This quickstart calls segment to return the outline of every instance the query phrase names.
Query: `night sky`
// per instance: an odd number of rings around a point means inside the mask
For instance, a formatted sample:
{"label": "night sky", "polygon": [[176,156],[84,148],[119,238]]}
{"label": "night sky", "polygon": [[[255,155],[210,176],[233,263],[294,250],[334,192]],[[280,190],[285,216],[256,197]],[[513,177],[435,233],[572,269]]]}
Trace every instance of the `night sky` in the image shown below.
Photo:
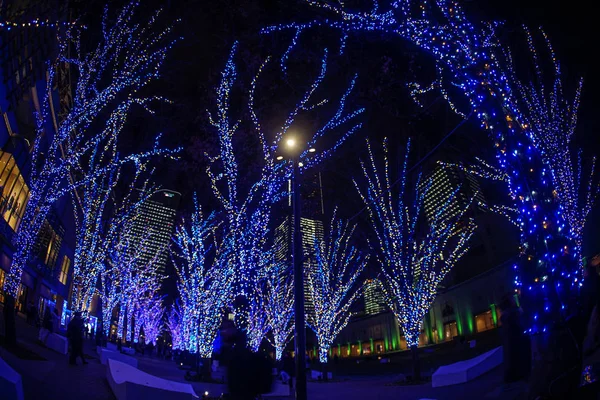
{"label": "night sky", "polygon": [[[312,19],[318,12],[299,0],[249,0],[211,1],[143,1],[147,10],[162,5],[170,19],[182,18],[175,29],[183,38],[172,51],[163,70],[163,79],[153,88],[173,101],[171,105],[162,106],[156,116],[134,114],[130,128],[136,142],[153,137],[157,131],[164,132],[166,144],[184,147],[180,160],[160,163],[156,179],[166,188],[177,190],[183,194],[183,214],[190,207],[193,191],[197,192],[201,203],[209,210],[216,207],[205,172],[206,160],[203,152],[216,150],[216,133],[208,124],[207,109],[215,112],[214,93],[231,46],[236,40],[240,42],[238,87],[234,91],[234,103],[241,119],[247,119],[244,92],[260,63],[268,55],[274,55],[272,67],[266,71],[259,86],[259,113],[265,125],[273,130],[282,123],[291,101],[297,99],[316,75],[324,47],[331,48],[330,77],[323,83],[322,94],[336,100],[353,74],[358,73],[357,88],[347,103],[352,107],[365,107],[364,128],[319,169],[323,176],[326,212],[340,204],[343,217],[356,216],[357,221],[365,220],[365,213],[355,216],[364,207],[351,184],[351,178],[359,174],[358,158],[364,154],[364,138],[369,137],[376,143],[388,136],[394,154],[399,154],[410,136],[413,142],[410,165],[418,164],[426,173],[436,160],[461,158],[466,162],[475,155],[494,159],[488,139],[473,120],[461,125],[461,120],[449,110],[443,99],[434,96],[427,101],[424,109],[416,106],[410,98],[406,85],[417,78],[425,83],[432,71],[430,58],[396,38],[362,35],[351,36],[344,56],[336,56],[337,35],[330,32],[302,36],[300,47],[291,54],[289,75],[285,79],[276,67],[292,35],[261,36],[258,31],[266,25]],[[474,20],[504,20],[503,38],[516,52],[527,44],[519,28],[522,23],[534,28],[542,24],[555,46],[568,87],[572,88],[582,75],[585,82],[576,142],[584,148],[586,157],[598,153],[600,125],[596,118],[600,80],[596,73],[595,54],[592,31],[596,23],[591,5],[578,5],[576,1],[559,7],[545,1],[493,1],[475,0],[462,3]],[[588,224],[588,252],[599,251],[598,238],[600,215],[596,209]],[[298,130],[309,130],[317,126],[327,112],[326,108],[299,122]],[[252,177],[255,153],[240,154],[240,163],[247,176]],[[242,148],[250,148],[257,143],[242,127],[237,144]],[[448,133],[455,131],[435,152],[430,153]],[[399,165],[401,158],[393,158],[392,165]],[[505,201],[504,195],[498,195],[497,203]]]}

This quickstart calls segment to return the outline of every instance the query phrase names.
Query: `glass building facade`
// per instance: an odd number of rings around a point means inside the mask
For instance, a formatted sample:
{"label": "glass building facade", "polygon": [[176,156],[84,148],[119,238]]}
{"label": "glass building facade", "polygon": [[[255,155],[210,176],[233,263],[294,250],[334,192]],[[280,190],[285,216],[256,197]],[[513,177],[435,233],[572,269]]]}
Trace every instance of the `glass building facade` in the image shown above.
{"label": "glass building facade", "polygon": [[[145,245],[142,256],[140,260],[140,266],[149,263],[158,253],[157,265],[159,272],[165,274],[170,242],[174,227],[177,209],[181,198],[181,194],[177,192],[164,189],[156,192],[141,206],[139,217],[135,220],[133,228],[134,240],[140,243],[145,241]],[[132,251],[136,251],[137,246],[133,246]]]}

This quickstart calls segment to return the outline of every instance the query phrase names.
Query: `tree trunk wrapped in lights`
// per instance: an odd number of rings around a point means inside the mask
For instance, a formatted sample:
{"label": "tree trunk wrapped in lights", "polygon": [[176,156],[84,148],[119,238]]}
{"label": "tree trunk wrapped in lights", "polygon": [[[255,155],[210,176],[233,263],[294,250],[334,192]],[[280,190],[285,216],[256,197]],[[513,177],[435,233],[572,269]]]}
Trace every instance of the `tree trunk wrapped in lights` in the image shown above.
{"label": "tree trunk wrapped in lights", "polygon": [[[446,210],[453,205],[458,188],[448,199],[445,204],[439,204],[435,214],[429,221],[429,225],[423,229],[419,223],[422,205],[429,186],[426,181],[423,186],[418,178],[413,201],[411,191],[407,187],[407,168],[409,143],[399,181],[398,194],[394,195],[388,167],[389,165],[387,139],[383,144],[384,156],[383,167],[378,166],[368,140],[367,145],[370,164],[360,161],[366,182],[364,187],[355,180],[355,185],[368,210],[370,220],[379,244],[379,257],[384,278],[382,283],[385,300],[398,320],[406,339],[407,346],[415,352],[419,344],[419,337],[426,314],[435,299],[439,285],[446,275],[468,250],[468,242],[476,228],[474,221],[464,215],[471,203],[453,215],[447,216]],[[415,362],[415,377],[419,379],[420,372]]]}
{"label": "tree trunk wrapped in lights", "polygon": [[214,342],[221,323],[224,311],[232,299],[233,270],[229,263],[228,248],[224,243],[218,243],[217,232],[218,227],[212,214],[205,219],[196,198],[194,197],[195,209],[188,224],[185,220],[176,226],[172,248],[172,258],[178,278],[177,285],[181,307],[177,329],[181,331],[182,339],[181,348],[192,353],[199,353],[201,357],[208,358],[212,355]]}
{"label": "tree trunk wrapped in lights", "polygon": [[[264,116],[259,117],[256,94],[259,81],[270,60],[266,59],[259,68],[248,90],[248,114],[232,110],[231,101],[237,77],[237,68],[235,62],[237,43],[232,49],[216,93],[216,112],[209,117],[218,135],[219,151],[215,154],[208,154],[209,160],[207,172],[212,184],[212,190],[219,202],[224,215],[224,230],[228,236],[226,243],[231,245],[232,268],[235,275],[236,293],[243,296],[248,295],[257,275],[268,263],[267,239],[272,205],[283,196],[282,185],[291,175],[291,165],[275,161],[282,140],[291,130],[298,117],[324,105],[328,101],[316,98],[315,93],[324,79],[327,71],[327,53],[323,58],[318,75],[296,105],[286,115],[285,122],[270,136],[260,122]],[[347,90],[341,97],[333,116],[312,134],[304,136],[307,146],[299,157],[304,160],[309,151],[323,136],[339,132],[340,136],[331,147],[318,149],[303,165],[303,169],[316,165],[330,154],[361,126],[355,119],[363,110],[346,111],[346,100],[354,86],[354,78]],[[238,162],[238,152],[251,153],[251,149],[238,149],[234,147],[234,137],[244,132],[253,132],[260,142],[261,165],[246,169],[255,173],[241,176]]]}
{"label": "tree trunk wrapped in lights", "polygon": [[[110,327],[114,310],[120,304],[121,300],[120,274],[112,269],[115,267],[102,271],[101,286],[101,293],[100,297],[102,302],[102,326],[104,334],[106,338],[110,338]],[[117,311],[117,321],[119,321],[120,314]]]}
{"label": "tree trunk wrapped in lights", "polygon": [[270,329],[270,327],[266,310],[266,300],[261,288],[262,283],[257,283],[248,297],[249,302],[248,307],[248,313],[246,331],[248,346],[252,352],[258,352],[263,341]]}
{"label": "tree trunk wrapped in lights", "polygon": [[[515,108],[519,111],[518,119],[526,127],[526,133],[533,145],[540,153],[544,163],[549,169],[554,196],[559,203],[562,218],[543,217],[542,228],[546,230],[553,224],[557,233],[564,232],[575,244],[570,251],[580,266],[584,266],[582,250],[584,226],[598,194],[598,185],[594,178],[596,157],[592,158],[588,178],[582,182],[584,166],[582,162],[582,151],[573,149],[571,142],[574,136],[576,127],[583,80],[580,81],[571,101],[565,96],[560,65],[550,41],[545,32],[541,31],[547,45],[549,60],[553,67],[551,79],[547,81],[540,63],[540,56],[534,45],[534,40],[530,31],[525,28],[529,49],[536,72],[536,80],[524,84],[517,76],[510,52],[506,52],[507,63],[506,74],[510,81]],[[551,90],[544,84],[551,83]],[[532,192],[532,196],[539,196]]]}
{"label": "tree trunk wrapped in lights", "polygon": [[329,350],[339,332],[346,326],[351,316],[350,307],[355,299],[362,294],[363,285],[356,285],[359,276],[364,269],[369,259],[369,255],[363,255],[350,243],[356,226],[350,226],[337,218],[335,212],[330,225],[329,234],[322,242],[316,241],[314,245],[315,255],[315,265],[306,270],[307,286],[314,305],[314,312],[308,314],[307,323],[316,334],[319,348],[319,359],[321,363],[327,363]]}
{"label": "tree trunk wrapped in lights", "polygon": [[[19,229],[14,236],[15,252],[13,256],[10,270],[6,277],[4,291],[12,297],[16,297],[23,269],[32,256],[37,238],[52,205],[62,196],[100,176],[110,173],[116,166],[131,162],[139,162],[161,152],[158,148],[124,157],[102,165],[96,165],[85,171],[81,166],[99,146],[110,145],[116,142],[131,107],[139,105],[147,109],[153,101],[163,101],[160,97],[142,97],[142,89],[158,78],[160,69],[173,42],[169,38],[172,27],[158,28],[158,13],[145,24],[135,23],[134,18],[139,1],[132,1],[122,8],[112,24],[106,11],[104,15],[100,40],[96,48],[86,53],[82,53],[81,28],[76,24],[69,25],[65,31],[59,33],[58,56],[50,66],[40,112],[36,114],[36,136],[32,144],[31,155],[30,194]],[[77,80],[71,108],[61,121],[54,123],[55,132],[51,134],[45,131],[52,123],[52,93],[57,66],[61,63],[66,63],[77,70]]]}

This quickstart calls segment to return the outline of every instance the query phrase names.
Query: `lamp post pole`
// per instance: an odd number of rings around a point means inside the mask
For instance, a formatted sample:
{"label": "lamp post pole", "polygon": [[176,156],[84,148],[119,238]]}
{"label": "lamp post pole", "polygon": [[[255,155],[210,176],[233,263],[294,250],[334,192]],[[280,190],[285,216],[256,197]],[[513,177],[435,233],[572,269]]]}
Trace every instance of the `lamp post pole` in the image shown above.
{"label": "lamp post pole", "polygon": [[296,400],[307,400],[307,389],[305,359],[306,349],[305,313],[304,304],[304,286],[303,263],[303,254],[301,233],[300,182],[299,162],[298,157],[293,157],[293,183],[292,187],[293,193],[293,224],[292,228],[293,240],[293,247],[294,289],[295,337],[295,342],[296,384],[295,388]]}

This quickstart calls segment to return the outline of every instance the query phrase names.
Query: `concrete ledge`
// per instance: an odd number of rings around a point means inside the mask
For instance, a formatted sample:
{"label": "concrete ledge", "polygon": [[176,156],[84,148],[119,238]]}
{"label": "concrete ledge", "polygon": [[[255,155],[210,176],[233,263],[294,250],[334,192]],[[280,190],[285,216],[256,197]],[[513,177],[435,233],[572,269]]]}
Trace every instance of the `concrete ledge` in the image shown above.
{"label": "concrete ledge", "polygon": [[4,400],[24,400],[23,387],[22,382],[20,374],[15,371],[0,357],[0,397]]}
{"label": "concrete ledge", "polygon": [[[321,371],[311,370],[311,379],[316,380],[323,379],[323,374]],[[327,376],[330,381],[332,378],[332,372],[327,372]]]}
{"label": "concrete ledge", "polygon": [[106,347],[100,346],[96,346],[96,351],[98,355],[102,355],[101,354],[102,349],[118,352],[117,347],[115,344],[108,342],[106,343]]}
{"label": "concrete ledge", "polygon": [[61,354],[67,354],[68,350],[68,341],[66,337],[54,333],[50,333],[47,338],[45,344],[47,347]]}
{"label": "concrete ledge", "polygon": [[194,391],[191,385],[167,380],[153,376],[122,362],[112,359],[108,359],[107,378],[110,386],[117,400],[135,400],[139,399],[150,400],[158,400],[162,399],[177,400],[190,400],[199,398]]}
{"label": "concrete ledge", "polygon": [[114,351],[102,348],[100,351],[100,358],[102,365],[106,365],[109,359],[117,360],[124,363],[136,368],[138,367],[138,361],[136,358]]}
{"label": "concrete ledge", "polygon": [[432,387],[439,387],[453,385],[468,382],[487,372],[501,364],[503,360],[502,347],[498,347],[472,359],[459,362],[438,368],[432,376]]}
{"label": "concrete ledge", "polygon": [[128,355],[132,355],[131,356],[135,355],[135,349],[133,348],[126,347],[122,347],[122,352]]}

